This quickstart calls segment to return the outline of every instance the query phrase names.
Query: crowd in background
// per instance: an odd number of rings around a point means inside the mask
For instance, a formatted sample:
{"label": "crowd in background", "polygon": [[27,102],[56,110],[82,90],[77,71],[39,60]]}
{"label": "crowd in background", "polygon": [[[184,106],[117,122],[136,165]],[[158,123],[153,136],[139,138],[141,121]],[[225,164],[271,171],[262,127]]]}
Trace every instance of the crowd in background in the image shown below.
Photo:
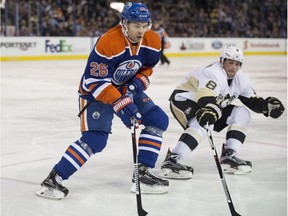
{"label": "crowd in background", "polygon": [[[287,38],[287,0],[167,0],[163,1],[143,0],[142,2],[147,5],[152,15],[152,19],[161,23],[170,37],[243,37],[266,38]],[[120,13],[110,7],[111,0],[41,0],[37,1],[29,0],[10,0],[6,2],[6,8],[1,8],[1,35],[5,35],[5,26],[17,26],[16,36],[100,36],[108,29],[118,24],[120,20]]]}

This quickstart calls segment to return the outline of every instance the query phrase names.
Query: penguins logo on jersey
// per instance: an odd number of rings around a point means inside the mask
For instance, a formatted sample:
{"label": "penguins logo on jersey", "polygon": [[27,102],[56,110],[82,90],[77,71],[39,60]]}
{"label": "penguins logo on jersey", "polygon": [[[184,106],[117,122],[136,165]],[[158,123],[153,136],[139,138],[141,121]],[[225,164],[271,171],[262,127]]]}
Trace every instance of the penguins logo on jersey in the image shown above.
{"label": "penguins logo on jersey", "polygon": [[231,104],[236,97],[235,95],[230,96],[230,94],[227,94],[224,98],[224,96],[220,94],[216,99],[216,103],[219,105],[223,108]]}
{"label": "penguins logo on jersey", "polygon": [[192,109],[191,107],[187,107],[184,112],[186,114],[184,115],[189,115],[191,113]]}
{"label": "penguins logo on jersey", "polygon": [[117,85],[121,85],[125,83],[133,77],[141,67],[142,65],[140,61],[136,60],[128,60],[120,64],[119,65],[116,69],[113,76],[113,82]]}

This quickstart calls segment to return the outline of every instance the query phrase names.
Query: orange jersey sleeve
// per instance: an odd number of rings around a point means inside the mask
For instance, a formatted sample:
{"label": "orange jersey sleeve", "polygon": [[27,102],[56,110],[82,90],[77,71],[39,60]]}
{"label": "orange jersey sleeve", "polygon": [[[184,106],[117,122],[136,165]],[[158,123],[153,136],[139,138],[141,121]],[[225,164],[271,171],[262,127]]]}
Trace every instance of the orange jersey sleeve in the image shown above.
{"label": "orange jersey sleeve", "polygon": [[149,67],[150,68],[142,68],[140,71],[140,73],[146,76],[147,77],[151,76],[153,72],[153,69]]}
{"label": "orange jersey sleeve", "polygon": [[121,97],[123,95],[111,84],[105,88],[96,98],[96,100],[102,101],[102,102],[107,104],[111,104]]}

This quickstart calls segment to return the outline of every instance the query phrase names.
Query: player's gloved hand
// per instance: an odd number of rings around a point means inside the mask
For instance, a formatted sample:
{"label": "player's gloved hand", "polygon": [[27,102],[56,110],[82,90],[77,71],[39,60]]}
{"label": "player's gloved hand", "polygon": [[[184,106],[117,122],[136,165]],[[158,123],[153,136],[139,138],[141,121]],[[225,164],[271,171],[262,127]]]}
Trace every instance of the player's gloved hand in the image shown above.
{"label": "player's gloved hand", "polygon": [[267,117],[269,116],[273,118],[277,118],[281,116],[285,109],[283,105],[280,100],[274,97],[269,97],[264,100],[263,109],[263,114]]}
{"label": "player's gloved hand", "polygon": [[196,118],[200,126],[204,128],[207,124],[207,122],[209,126],[210,125],[214,124],[217,120],[221,118],[222,114],[221,108],[218,105],[209,103],[204,107],[199,109],[196,113]]}
{"label": "player's gloved hand", "polygon": [[136,74],[134,78],[130,81],[132,82],[127,83],[126,88],[126,92],[129,93],[133,93],[131,94],[136,95],[138,93],[142,92],[147,89],[150,83],[149,78],[142,74]]}
{"label": "player's gloved hand", "polygon": [[142,117],[138,110],[137,106],[133,103],[132,99],[127,95],[124,95],[121,97],[113,103],[113,108],[118,117],[120,117],[122,121],[126,126],[126,127],[130,128],[131,124],[131,120],[129,119],[133,118],[137,120],[139,125],[141,123],[141,119]]}

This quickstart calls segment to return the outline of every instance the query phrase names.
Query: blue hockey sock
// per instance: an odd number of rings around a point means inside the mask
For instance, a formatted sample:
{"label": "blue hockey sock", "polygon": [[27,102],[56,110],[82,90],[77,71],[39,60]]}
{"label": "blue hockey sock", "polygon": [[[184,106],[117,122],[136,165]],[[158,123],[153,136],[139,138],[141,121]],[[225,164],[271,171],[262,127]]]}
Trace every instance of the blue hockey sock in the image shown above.
{"label": "blue hockey sock", "polygon": [[149,130],[149,132],[144,129],[145,130],[142,130],[140,135],[139,138],[139,144],[138,142],[139,147],[139,151],[138,162],[143,164],[147,166],[147,167],[154,168],[160,151],[163,138],[157,134],[151,133]]}
{"label": "blue hockey sock", "polygon": [[83,166],[85,162],[90,158],[91,152],[88,152],[89,148],[84,150],[81,146],[82,143],[82,147],[84,143],[78,140],[74,143],[68,147],[61,159],[54,167],[55,170],[57,174],[61,176],[63,180],[67,179],[81,167]]}

